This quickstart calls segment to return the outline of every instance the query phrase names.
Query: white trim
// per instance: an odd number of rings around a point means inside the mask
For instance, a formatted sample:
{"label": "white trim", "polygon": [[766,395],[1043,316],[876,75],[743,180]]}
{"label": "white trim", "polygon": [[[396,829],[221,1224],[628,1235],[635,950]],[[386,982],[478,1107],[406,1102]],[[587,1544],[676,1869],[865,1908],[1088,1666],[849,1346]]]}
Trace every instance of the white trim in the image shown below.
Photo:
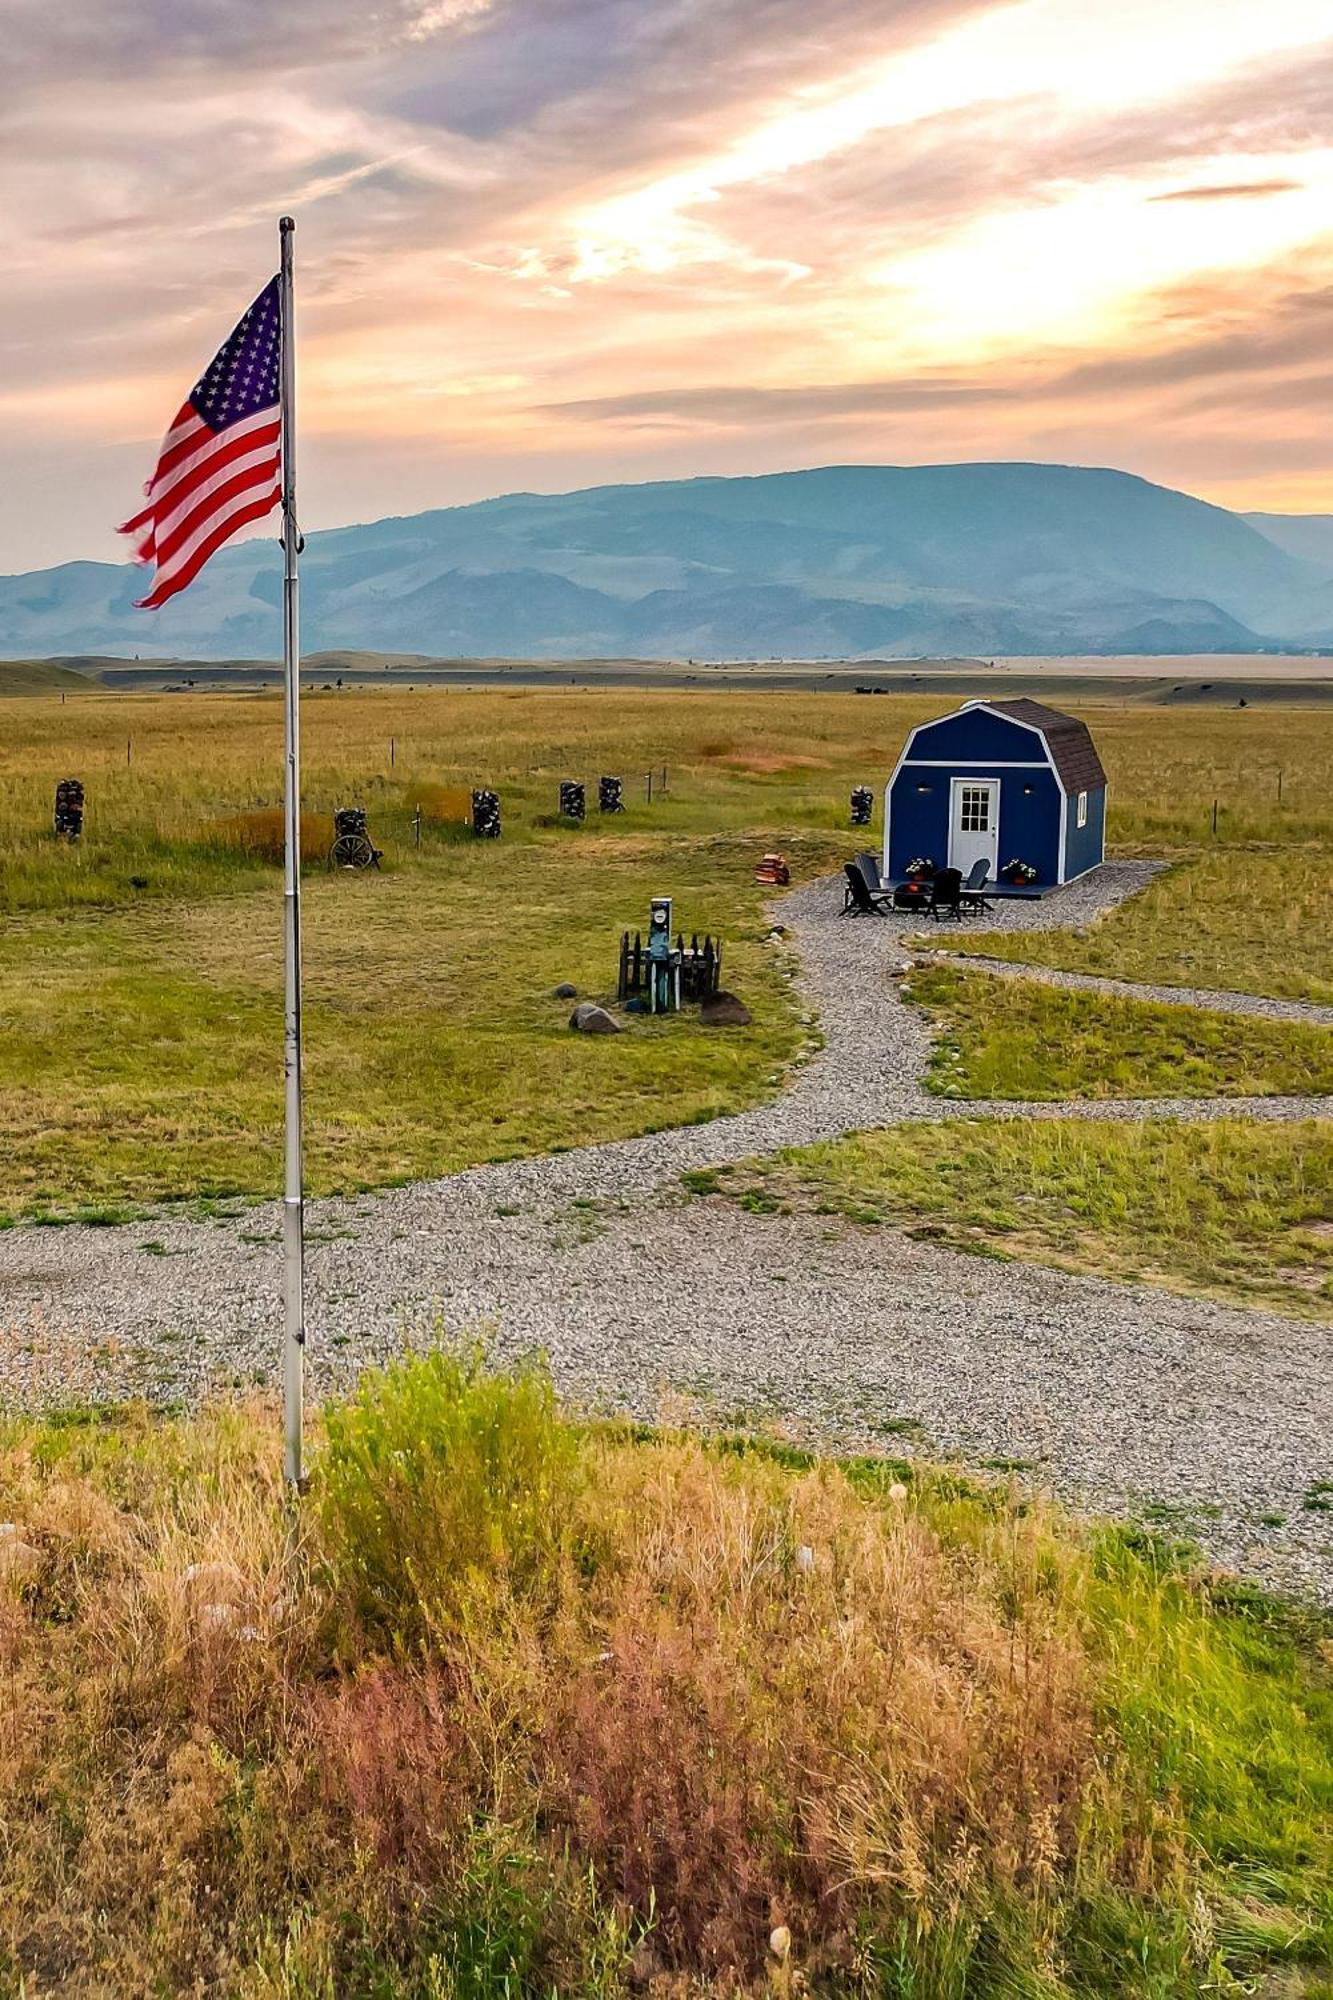
{"label": "white trim", "polygon": [[1057,861],[1057,887],[1066,883],[1066,843],[1068,808],[1068,794],[1061,783],[1060,790],[1059,842]]}
{"label": "white trim", "polygon": [[957,769],[961,763],[971,762],[988,771],[999,769],[1051,769],[1049,760],[1040,759],[1028,760],[934,759],[908,758],[903,761],[905,766],[924,769],[937,768]]}
{"label": "white trim", "polygon": [[1076,828],[1081,831],[1086,827],[1088,819],[1088,803],[1089,793],[1087,787],[1078,792],[1076,799]]}

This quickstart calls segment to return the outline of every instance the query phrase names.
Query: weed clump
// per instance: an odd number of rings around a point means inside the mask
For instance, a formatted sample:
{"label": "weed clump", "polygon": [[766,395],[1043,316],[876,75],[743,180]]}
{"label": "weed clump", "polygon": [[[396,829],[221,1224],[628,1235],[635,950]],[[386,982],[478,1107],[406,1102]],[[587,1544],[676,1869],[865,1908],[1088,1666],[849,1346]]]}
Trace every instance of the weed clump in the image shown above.
{"label": "weed clump", "polygon": [[320,1488],[322,1517],[329,1558],[355,1597],[358,1613],[379,1631],[418,1638],[428,1629],[454,1627],[464,1618],[469,1600],[500,1585],[519,1594],[533,1585],[552,1558],[567,1527],[575,1483],[576,1457],[573,1433],[559,1418],[548,1373],[536,1360],[491,1372],[481,1346],[431,1349],[366,1376],[351,1400],[328,1411]]}

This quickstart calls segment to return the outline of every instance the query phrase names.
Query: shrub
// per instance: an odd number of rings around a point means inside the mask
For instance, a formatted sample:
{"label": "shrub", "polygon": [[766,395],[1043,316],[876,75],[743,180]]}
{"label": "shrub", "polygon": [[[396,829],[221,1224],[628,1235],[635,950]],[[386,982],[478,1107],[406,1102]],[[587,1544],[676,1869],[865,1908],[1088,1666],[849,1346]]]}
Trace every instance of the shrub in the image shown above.
{"label": "shrub", "polygon": [[338,1578],[351,1587],[360,1616],[406,1639],[418,1638],[427,1628],[456,1624],[466,1595],[489,1596],[482,1586],[487,1576],[521,1593],[537,1579],[568,1518],[575,1473],[574,1435],[559,1421],[548,1371],[540,1360],[524,1360],[507,1369],[487,1371],[482,1347],[436,1347],[366,1376],[352,1399],[327,1415],[328,1447],[322,1470],[322,1510],[330,1551]]}

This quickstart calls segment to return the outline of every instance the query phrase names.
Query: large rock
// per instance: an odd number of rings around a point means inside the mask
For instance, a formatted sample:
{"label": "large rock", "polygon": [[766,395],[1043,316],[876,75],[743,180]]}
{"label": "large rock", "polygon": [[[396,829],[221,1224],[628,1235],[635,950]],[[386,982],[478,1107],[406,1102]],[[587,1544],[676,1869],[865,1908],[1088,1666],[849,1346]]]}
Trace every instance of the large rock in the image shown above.
{"label": "large rock", "polygon": [[734,994],[724,990],[707,997],[701,1002],[700,1019],[705,1026],[735,1025],[742,1026],[751,1024],[752,1017],[748,1009]]}
{"label": "large rock", "polygon": [[607,1035],[621,1032],[620,1024],[605,1008],[585,1001],[575,1008],[568,1023],[571,1029],[588,1034]]}
{"label": "large rock", "polygon": [[560,999],[573,999],[577,997],[577,988],[572,984],[565,981],[553,988],[553,997]]}

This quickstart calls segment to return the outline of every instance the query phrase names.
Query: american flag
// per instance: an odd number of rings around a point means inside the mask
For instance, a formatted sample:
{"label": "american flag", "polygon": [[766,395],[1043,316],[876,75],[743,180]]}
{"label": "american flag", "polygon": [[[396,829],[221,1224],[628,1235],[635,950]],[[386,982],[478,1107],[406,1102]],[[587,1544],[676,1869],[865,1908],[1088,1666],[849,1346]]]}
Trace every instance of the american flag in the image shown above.
{"label": "american flag", "polygon": [[249,307],[175,416],[164,440],[153,476],[144,488],[149,504],[119,530],[135,539],[137,561],[156,564],[155,580],[139,607],[155,609],[187,586],[216,550],[245,524],[262,518],[281,498],[279,388],[281,321],[279,278],[275,276]]}

